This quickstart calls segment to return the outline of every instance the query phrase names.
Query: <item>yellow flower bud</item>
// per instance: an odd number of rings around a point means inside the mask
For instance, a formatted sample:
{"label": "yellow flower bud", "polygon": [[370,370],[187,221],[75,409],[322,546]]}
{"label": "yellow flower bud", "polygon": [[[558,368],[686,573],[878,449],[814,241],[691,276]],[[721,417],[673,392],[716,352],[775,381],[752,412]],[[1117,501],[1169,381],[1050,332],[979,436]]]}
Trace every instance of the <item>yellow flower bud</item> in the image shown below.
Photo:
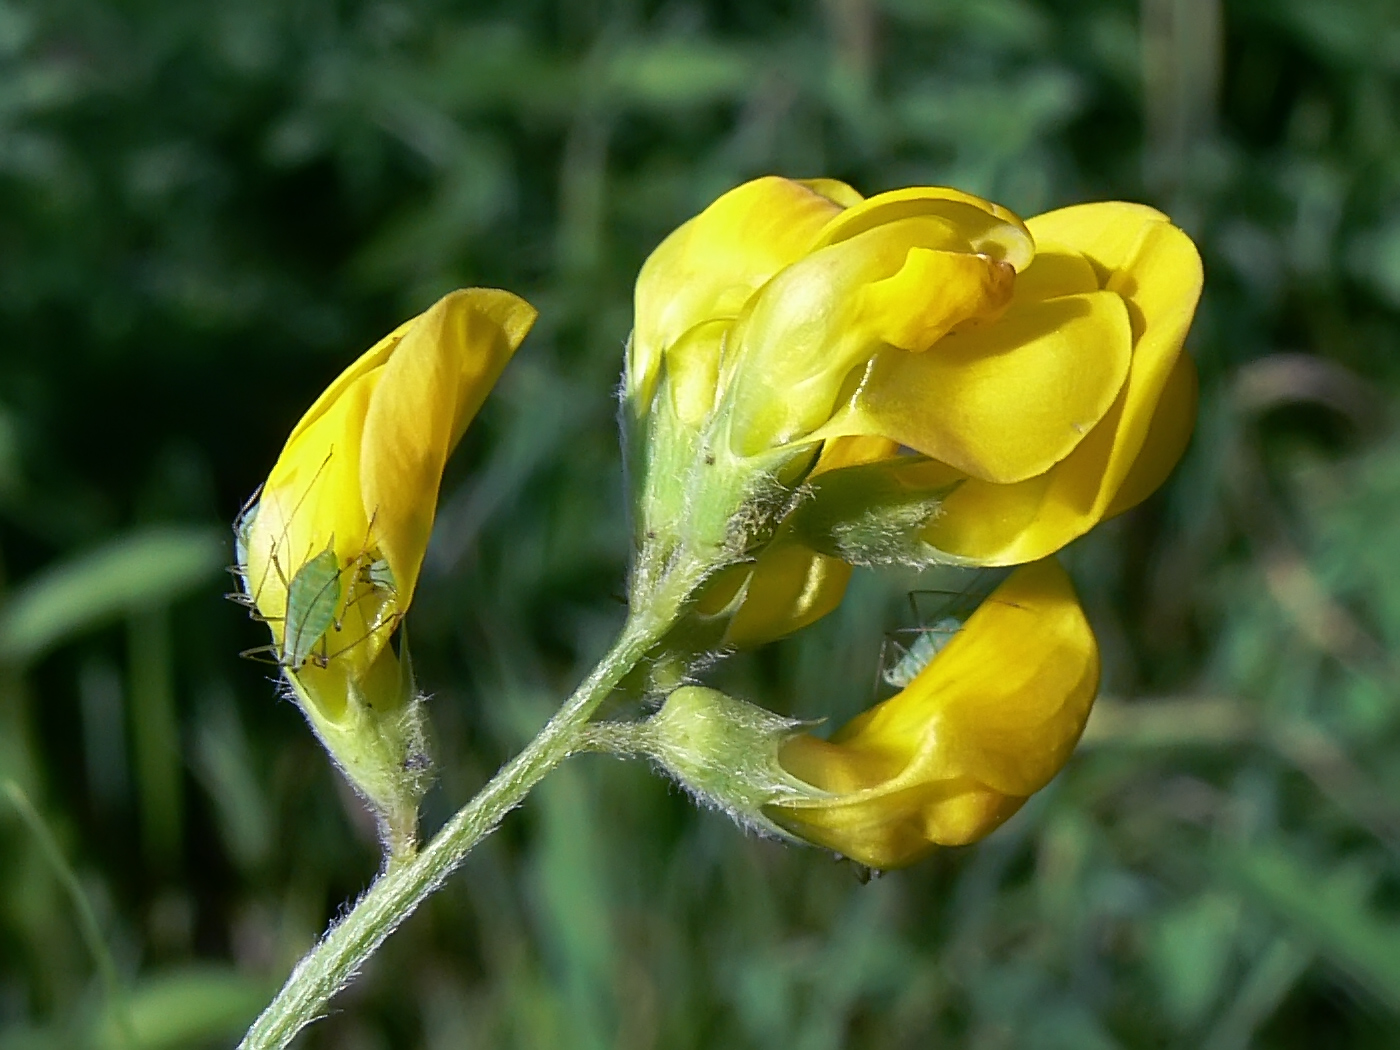
{"label": "yellow flower bud", "polygon": [[1099,660],[1096,642],[1067,577],[1054,558],[1017,568],[902,691],[856,718],[826,741],[805,734],[788,740],[778,757],[785,770],[827,794],[768,806],[767,815],[791,832],[879,870],[909,864],[937,845],[960,845],[978,840],[999,826],[1063,767],[1082,731],[1098,686]]}
{"label": "yellow flower bud", "polygon": [[[926,458],[930,513],[918,533],[919,554],[906,539],[889,560],[1008,566],[1042,558],[1150,494],[1166,478],[1188,442],[1195,415],[1196,369],[1182,348],[1202,285],[1200,259],[1189,238],[1151,207],[1115,202],[1079,205],[1021,221],[1004,208],[954,190],[920,187],[862,198],[843,184],[767,178],[739,186],[673,233],[647,261],[639,281],[625,387],[632,415],[660,434],[702,434],[678,453],[659,456],[671,472],[693,452],[755,458],[770,450],[823,446],[817,471],[840,469],[848,441],[883,447],[860,458],[866,471],[894,470],[908,488],[910,451]],[[772,534],[785,548],[759,553],[744,582],[717,580],[739,597],[728,641],[748,645],[781,635],[835,607],[846,582],[840,556],[778,527]],[[695,493],[673,489],[652,517],[663,517]]]}
{"label": "yellow flower bud", "polygon": [[424,758],[411,683],[388,642],[409,606],[427,545],[445,461],[535,318],[535,310],[513,294],[485,288],[453,292],[376,344],[332,383],[295,427],[260,493],[238,524],[239,567],[247,603],[271,627],[273,653],[311,725],[353,784],[385,815],[401,817],[410,804],[415,812]]}

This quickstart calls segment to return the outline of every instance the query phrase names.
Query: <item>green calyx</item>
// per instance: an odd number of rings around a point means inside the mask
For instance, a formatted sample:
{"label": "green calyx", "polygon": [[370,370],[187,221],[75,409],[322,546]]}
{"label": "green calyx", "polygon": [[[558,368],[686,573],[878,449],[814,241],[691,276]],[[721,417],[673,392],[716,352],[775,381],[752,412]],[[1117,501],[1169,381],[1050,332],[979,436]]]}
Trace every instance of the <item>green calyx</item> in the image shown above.
{"label": "green calyx", "polygon": [[761,832],[789,840],[793,837],[763,814],[766,806],[825,797],[825,793],[786,772],[777,759],[784,744],[807,729],[806,723],[786,718],[713,689],[696,686],[684,686],[671,692],[661,709],[645,721],[628,723],[606,722],[589,725],[585,739],[589,749],[622,754],[641,754],[651,759],[702,802],[724,811],[739,823]]}
{"label": "green calyx", "polygon": [[937,517],[947,496],[957,487],[958,479],[949,479],[947,469],[917,455],[830,470],[808,481],[802,498],[781,526],[793,539],[818,552],[860,566],[899,565],[920,568],[959,561],[926,543],[921,533]]}
{"label": "green calyx", "polygon": [[405,644],[401,661],[387,646],[364,681],[349,680],[338,683],[337,696],[327,699],[319,695],[331,683],[289,671],[286,676],[292,695],[327,752],[354,789],[367,801],[375,813],[390,865],[412,855],[417,847],[418,806],[432,779],[432,762],[428,753],[425,699],[417,693]]}

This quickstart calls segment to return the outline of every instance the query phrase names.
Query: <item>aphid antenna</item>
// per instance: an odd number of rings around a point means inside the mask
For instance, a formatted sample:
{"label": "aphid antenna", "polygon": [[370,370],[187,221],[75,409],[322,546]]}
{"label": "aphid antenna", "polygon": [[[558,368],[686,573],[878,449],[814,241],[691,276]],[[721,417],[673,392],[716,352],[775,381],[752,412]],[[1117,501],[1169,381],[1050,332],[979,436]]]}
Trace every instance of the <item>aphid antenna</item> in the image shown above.
{"label": "aphid antenna", "polygon": [[361,549],[362,554],[366,553],[370,550],[373,533],[376,524],[378,511],[377,505],[373,512],[369,515],[365,532],[365,536]]}
{"label": "aphid antenna", "polygon": [[894,645],[899,651],[899,656],[895,662],[907,655],[908,649],[899,643],[887,633],[882,639],[878,657],[874,670],[869,695],[872,701],[880,695],[882,685],[887,685],[885,676],[891,664],[888,659],[890,646]]}
{"label": "aphid antenna", "polygon": [[[278,563],[276,553],[286,540],[293,520],[324,471],[334,454],[333,444],[292,508],[291,512],[284,517],[281,533],[272,546],[272,555],[253,594],[255,600],[260,600],[261,592],[267,581],[268,572],[275,567],[284,586],[290,586]],[[255,497],[261,494],[261,485]]]}
{"label": "aphid antenna", "polygon": [[[947,609],[954,608],[958,599],[974,601],[978,605],[984,602],[991,602],[1017,608],[1025,608],[1017,603],[987,594],[979,596],[974,588],[970,587],[959,591],[929,588],[912,590],[906,593],[913,618],[921,625],[936,617],[926,615],[918,606],[916,596],[929,595],[936,595],[942,598]],[[960,619],[966,619],[967,614],[948,613]]]}
{"label": "aphid antenna", "polygon": [[239,531],[250,513],[257,504],[264,488],[264,484],[260,483],[251,495],[241,506],[239,511],[234,520],[235,533]]}
{"label": "aphid antenna", "polygon": [[961,617],[948,616],[929,624],[923,624],[896,628],[888,633],[892,635],[904,635],[947,634],[956,633],[957,628],[939,625],[945,620],[957,620],[961,625]]}

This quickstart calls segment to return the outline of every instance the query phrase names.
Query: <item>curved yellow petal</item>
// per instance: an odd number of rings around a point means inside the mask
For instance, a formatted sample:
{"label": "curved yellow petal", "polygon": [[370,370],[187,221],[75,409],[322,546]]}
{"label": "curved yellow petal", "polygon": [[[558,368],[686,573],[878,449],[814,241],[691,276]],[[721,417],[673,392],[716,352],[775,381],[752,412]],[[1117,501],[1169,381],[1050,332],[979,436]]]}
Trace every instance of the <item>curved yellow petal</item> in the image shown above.
{"label": "curved yellow petal", "polygon": [[289,586],[303,564],[330,548],[339,563],[344,565],[364,550],[370,528],[359,492],[360,451],[365,414],[380,377],[379,367],[362,368],[363,357],[335,385],[338,395],[332,403],[317,402],[315,417],[297,426],[264,485],[246,539],[246,575],[249,594],[270,627],[275,641],[281,645]]}
{"label": "curved yellow petal", "polygon": [[823,196],[844,208],[849,208],[859,204],[866,198],[846,183],[839,180],[829,178],[795,179],[798,184]]}
{"label": "curved yellow petal", "polygon": [[698,429],[715,405],[722,352],[730,323],[724,319],[699,323],[676,339],[664,352],[666,384],[675,416],[686,426]]}
{"label": "curved yellow petal", "polygon": [[820,433],[881,435],[987,482],[1010,483],[1043,473],[1070,453],[1111,408],[1125,380],[1132,356],[1132,332],[1122,300],[1110,292],[1093,292],[1015,305],[993,324],[952,332],[927,353],[911,354],[890,350],[877,354],[853,398]]}
{"label": "curved yellow petal", "polygon": [[372,520],[374,538],[391,570],[400,605],[406,608],[413,592],[435,514],[439,486],[445,461],[536,318],[535,308],[511,293],[493,289],[467,289],[450,293],[417,318],[385,364],[364,418],[359,482],[366,515]]}
{"label": "curved yellow petal", "polygon": [[743,457],[809,436],[830,417],[850,373],[882,348],[893,344],[923,351],[956,325],[997,315],[1012,298],[1011,268],[982,255],[946,249],[961,237],[958,231],[938,218],[918,217],[877,227],[814,253],[784,270],[758,294],[736,326],[725,359],[731,402],[731,444]]}
{"label": "curved yellow petal", "polygon": [[1138,246],[1144,229],[1159,223],[1170,225],[1170,218],[1153,207],[1132,202],[1108,201],[1074,205],[1038,215],[1026,221],[1026,226],[1038,244],[1057,244],[1071,247],[1089,259],[1096,269],[1102,287],[1115,274],[1130,268],[1131,262],[1139,252]]}
{"label": "curved yellow petal", "polygon": [[1064,245],[1041,241],[1037,245],[1035,258],[1029,266],[1017,275],[1014,298],[1016,304],[1097,291],[1101,289],[1099,277],[1092,264],[1080,253]]}
{"label": "curved yellow petal", "polygon": [[665,349],[700,322],[737,315],[751,295],[778,272],[807,253],[820,230],[843,207],[827,194],[841,195],[838,183],[820,180],[812,187],[771,175],[748,182],[728,192],[669,235],[644,263],[636,284],[634,329],[628,353],[626,384],[628,395],[644,409],[650,403]]}
{"label": "curved yellow petal", "polygon": [[852,572],[852,567],[843,561],[816,553],[798,543],[779,540],[766,547],[753,566],[742,601],[726,629],[725,644],[741,648],[754,647],[787,635],[825,616],[840,604]]}
{"label": "curved yellow petal", "polygon": [[1199,394],[1199,384],[1196,366],[1190,356],[1182,353],[1168,378],[1140,451],[1123,482],[1105,512],[1104,517],[1111,518],[1132,508],[1152,494],[1167,478],[1187,448],[1192,434]]}
{"label": "curved yellow petal", "polygon": [[854,720],[825,742],[806,734],[791,741],[779,756],[789,772],[832,794],[831,798],[771,808],[775,818],[802,836],[878,869],[908,864],[936,845],[964,844],[990,832],[1061,769],[1080,736],[1097,689],[1099,666],[1098,647],[1065,572],[1051,559],[1016,569],[907,688]]}
{"label": "curved yellow petal", "polygon": [[813,478],[832,470],[878,462],[895,457],[899,452],[899,442],[876,435],[863,434],[852,436],[832,438],[824,443],[819,457],[809,476]]}
{"label": "curved yellow petal", "polygon": [[832,219],[821,233],[817,247],[838,243],[879,226],[910,218],[938,216],[950,221],[964,234],[960,250],[986,254],[995,260],[1009,262],[1018,272],[1029,265],[1035,252],[1035,241],[1025,223],[1007,208],[965,192],[945,187],[909,187],[880,194],[850,206]]}
{"label": "curved yellow petal", "polygon": [[[980,564],[1009,565],[1041,558],[1077,538],[1110,513],[1117,495],[1146,446],[1149,427],[1177,436],[1148,450],[1158,466],[1139,475],[1142,480],[1165,477],[1167,456],[1179,453],[1192,423],[1194,400],[1180,395],[1164,400],[1200,293],[1202,274],[1198,252],[1188,237],[1153,210],[1139,205],[1109,203],[1078,206],[1031,219],[1028,224],[1038,238],[1072,247],[1092,265],[1107,290],[1120,295],[1126,303],[1134,337],[1133,357],[1126,383],[1113,407],[1072,453],[1043,475],[1010,485],[994,485],[972,477],[948,497],[941,516],[926,529],[925,538],[936,548]],[[1135,488],[1133,499],[1146,495]]]}
{"label": "curved yellow petal", "polygon": [[381,367],[393,352],[404,335],[416,323],[416,317],[404,322],[374,345],[341,373],[320,395],[298,422],[289,436],[284,448],[289,448],[308,429],[342,399],[348,389],[363,377]]}

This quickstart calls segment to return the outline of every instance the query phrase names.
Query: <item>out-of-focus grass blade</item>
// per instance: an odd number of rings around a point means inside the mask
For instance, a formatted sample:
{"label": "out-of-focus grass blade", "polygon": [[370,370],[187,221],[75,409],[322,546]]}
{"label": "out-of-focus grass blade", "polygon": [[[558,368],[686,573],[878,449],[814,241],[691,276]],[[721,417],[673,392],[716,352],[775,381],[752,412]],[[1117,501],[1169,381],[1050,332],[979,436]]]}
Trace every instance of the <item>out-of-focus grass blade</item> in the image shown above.
{"label": "out-of-focus grass blade", "polygon": [[[270,996],[270,990],[260,982],[224,967],[193,967],[146,978],[129,993],[127,1003],[131,1026],[133,1050],[165,1050],[233,1040],[243,1033]],[[119,1050],[123,1045],[119,1031],[109,1016],[100,1018],[90,1043],[96,1050]]]}
{"label": "out-of-focus grass blade", "polygon": [[132,1026],[121,984],[114,962],[104,939],[95,913],[78,879],[49,828],[26,794],[14,781],[0,782],[0,789],[36,841],[41,851],[70,900],[82,935],[98,971],[104,987],[113,1035],[113,1045],[120,1048],[132,1047]]}
{"label": "out-of-focus grass blade", "polygon": [[128,619],[128,648],[130,668],[130,710],[133,751],[141,810],[143,847],[147,857],[157,867],[169,867],[180,854],[183,818],[183,789],[179,726],[175,700],[174,659],[169,610],[163,607],[138,610]]}
{"label": "out-of-focus grass blade", "polygon": [[1295,986],[1312,960],[1312,953],[1285,937],[1279,937],[1269,944],[1253,964],[1234,1000],[1222,1015],[1202,1045],[1202,1050],[1241,1050],[1249,1046],[1254,1033],[1274,1012],[1282,1000]]}
{"label": "out-of-focus grass blade", "polygon": [[612,58],[608,70],[609,86],[626,101],[664,109],[739,98],[752,87],[754,77],[752,65],[747,56],[737,50],[693,40],[673,39],[645,43],[633,42]]}
{"label": "out-of-focus grass blade", "polygon": [[216,814],[225,845],[231,859],[246,872],[256,871],[271,855],[274,832],[266,792],[255,771],[246,735],[238,716],[235,698],[221,693],[202,706],[194,739],[193,762],[195,772],[207,792]]}
{"label": "out-of-focus grass blade", "polygon": [[163,526],[132,533],[44,570],[16,589],[0,614],[0,662],[27,664],[66,639],[127,612],[171,602],[213,579],[228,557],[226,540],[216,528]]}
{"label": "out-of-focus grass blade", "polygon": [[1375,879],[1372,873],[1356,866],[1339,867],[1325,873],[1307,866],[1299,858],[1276,846],[1236,855],[1225,862],[1253,895],[1291,925],[1300,939],[1315,946],[1320,955],[1365,987],[1392,1009],[1400,1012],[1400,926],[1377,915],[1366,903]]}

